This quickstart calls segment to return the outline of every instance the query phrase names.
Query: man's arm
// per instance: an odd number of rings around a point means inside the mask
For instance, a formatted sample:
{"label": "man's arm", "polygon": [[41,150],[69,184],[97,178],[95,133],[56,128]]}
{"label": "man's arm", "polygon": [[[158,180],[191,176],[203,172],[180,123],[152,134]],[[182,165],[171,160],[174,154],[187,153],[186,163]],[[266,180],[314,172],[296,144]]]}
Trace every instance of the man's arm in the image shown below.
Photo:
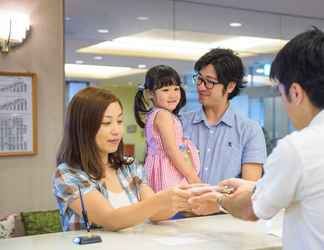
{"label": "man's arm", "polygon": [[266,159],[266,146],[264,136],[261,129],[259,125],[253,122],[247,129],[244,138],[244,145],[242,157],[241,174],[241,178],[251,181],[256,181],[261,178],[263,171],[263,165]]}
{"label": "man's arm", "polygon": [[261,178],[263,170],[263,166],[262,164],[254,163],[244,163],[246,164],[242,164],[241,170],[242,176],[241,174],[242,179],[244,179],[250,181],[256,181]]}

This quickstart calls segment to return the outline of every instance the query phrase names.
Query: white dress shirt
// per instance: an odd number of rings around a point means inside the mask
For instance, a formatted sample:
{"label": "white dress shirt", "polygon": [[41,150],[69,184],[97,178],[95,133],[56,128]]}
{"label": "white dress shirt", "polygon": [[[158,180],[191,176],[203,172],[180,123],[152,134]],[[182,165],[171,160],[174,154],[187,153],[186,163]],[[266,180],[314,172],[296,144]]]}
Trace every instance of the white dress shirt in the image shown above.
{"label": "white dress shirt", "polygon": [[269,157],[264,166],[265,172],[263,178],[258,181],[256,187],[256,191],[252,197],[253,209],[257,217],[263,219],[270,219],[282,209],[285,208],[283,231],[283,249],[288,250],[324,250],[324,111],[320,111],[313,119],[307,127],[299,131],[294,132],[279,141],[278,145]]}

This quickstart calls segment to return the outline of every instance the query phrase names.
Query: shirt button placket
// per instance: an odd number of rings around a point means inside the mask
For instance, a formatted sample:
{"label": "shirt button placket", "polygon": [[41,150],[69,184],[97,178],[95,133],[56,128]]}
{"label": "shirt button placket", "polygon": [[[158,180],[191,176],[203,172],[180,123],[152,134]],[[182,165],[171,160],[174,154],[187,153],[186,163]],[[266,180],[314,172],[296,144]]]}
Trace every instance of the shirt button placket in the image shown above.
{"label": "shirt button placket", "polygon": [[[204,171],[203,170],[205,178],[208,179],[208,170],[211,158],[211,153],[210,142],[208,139],[207,148],[206,146],[206,151],[205,162]],[[213,130],[209,130],[209,134],[211,135],[215,132]]]}

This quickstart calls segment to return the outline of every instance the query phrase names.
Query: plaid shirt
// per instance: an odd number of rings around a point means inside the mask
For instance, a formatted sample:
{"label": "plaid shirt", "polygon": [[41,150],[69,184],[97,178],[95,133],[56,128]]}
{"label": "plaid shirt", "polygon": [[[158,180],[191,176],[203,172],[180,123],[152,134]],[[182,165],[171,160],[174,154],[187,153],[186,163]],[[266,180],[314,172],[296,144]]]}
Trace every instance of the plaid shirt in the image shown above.
{"label": "plaid shirt", "polygon": [[[67,164],[63,163],[57,167],[53,177],[53,190],[61,216],[61,221],[64,231],[86,229],[86,226],[82,217],[75,213],[69,206],[75,199],[79,198],[79,193],[78,186],[79,184],[82,194],[82,195],[95,190],[99,191],[109,202],[109,193],[103,181],[92,180],[88,174],[81,170],[69,167]],[[135,203],[139,201],[136,185],[134,185],[133,177],[137,177],[146,183],[146,180],[143,166],[132,164],[123,166],[117,170],[117,175],[121,184],[129,199],[130,203]]]}

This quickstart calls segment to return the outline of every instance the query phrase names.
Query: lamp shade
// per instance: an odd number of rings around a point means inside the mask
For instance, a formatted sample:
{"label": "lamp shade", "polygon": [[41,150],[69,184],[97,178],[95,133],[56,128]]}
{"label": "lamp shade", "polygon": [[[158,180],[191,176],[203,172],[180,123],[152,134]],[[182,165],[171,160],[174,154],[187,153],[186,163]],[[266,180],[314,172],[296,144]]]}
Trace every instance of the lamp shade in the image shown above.
{"label": "lamp shade", "polygon": [[0,40],[9,40],[10,43],[20,43],[26,38],[26,34],[30,27],[30,23],[28,15],[23,13],[4,11],[0,11]]}

